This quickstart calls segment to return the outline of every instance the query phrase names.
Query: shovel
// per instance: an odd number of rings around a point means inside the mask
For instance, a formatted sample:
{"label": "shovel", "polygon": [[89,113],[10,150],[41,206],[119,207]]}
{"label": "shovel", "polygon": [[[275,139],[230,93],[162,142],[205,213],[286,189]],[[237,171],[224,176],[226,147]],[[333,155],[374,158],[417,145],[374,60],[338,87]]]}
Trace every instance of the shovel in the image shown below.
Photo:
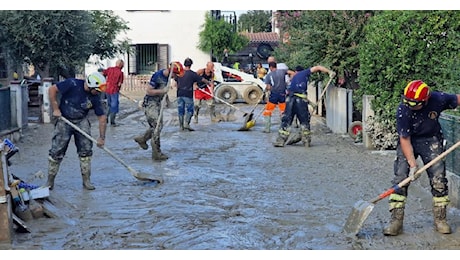
{"label": "shovel", "polygon": [[327,89],[332,81],[333,79],[333,77],[330,77],[329,81],[327,82],[325,87],[320,96],[317,102],[315,103],[309,100],[308,101],[310,105],[311,105],[313,109],[317,109],[318,105],[319,102],[323,99]]}
{"label": "shovel", "polygon": [[132,98],[121,92],[119,92],[120,95],[137,104],[138,108],[141,110],[142,110],[142,106],[140,101],[137,100]]}
{"label": "shovel", "polygon": [[[265,109],[262,109],[257,116],[253,118],[253,119],[246,123],[246,130],[248,130],[254,126],[256,122],[256,121],[263,113]],[[240,131],[242,131],[241,129]]]}
{"label": "shovel", "polygon": [[243,125],[238,131],[248,131],[255,123],[255,121],[253,121],[254,113],[255,110],[257,106],[261,101],[264,96],[265,95],[261,95],[259,99],[249,113],[245,113],[244,118],[245,116],[245,119]]}
{"label": "shovel", "polygon": [[167,91],[166,92],[163,97],[160,103],[160,110],[156,125],[154,129],[154,131],[153,135],[156,136],[158,135],[160,128],[160,122],[162,122],[163,118],[164,109],[166,105],[165,104],[168,97],[168,94],[167,94],[170,88],[171,81],[173,72],[173,67],[172,65],[169,72],[167,86],[165,87]]}
{"label": "shovel", "polygon": [[[103,146],[104,147],[100,147],[129,170],[129,171],[137,180],[145,181],[163,183],[163,182],[162,178],[152,178],[147,175],[149,174],[142,174],[137,171],[131,167],[120,158],[116,155],[110,150],[107,147]],[[97,140],[96,140],[87,133],[64,117],[63,116],[59,117],[59,118],[76,130],[94,143],[97,143]]]}
{"label": "shovel", "polygon": [[259,100],[258,100],[252,109],[250,113],[247,113],[243,111],[239,108],[229,103],[224,100],[217,97],[208,92],[203,89],[199,88],[200,91],[213,97],[217,100],[222,102],[227,105],[243,113],[245,118],[243,126],[237,131],[246,131],[253,126],[249,125],[251,124],[250,122],[253,118],[253,113],[256,107],[260,102],[262,99],[263,95],[262,94]]}
{"label": "shovel", "polygon": [[[365,221],[373,209],[376,203],[390,195],[401,188],[408,184],[412,181],[412,177],[408,177],[402,181],[398,184],[387,190],[379,195],[375,198],[368,202],[361,200],[355,203],[352,211],[347,220],[343,230],[347,233],[356,235],[359,231]],[[445,157],[459,146],[460,146],[460,141],[439,155],[431,161],[415,172],[413,179],[415,179],[423,172],[437,162]]]}

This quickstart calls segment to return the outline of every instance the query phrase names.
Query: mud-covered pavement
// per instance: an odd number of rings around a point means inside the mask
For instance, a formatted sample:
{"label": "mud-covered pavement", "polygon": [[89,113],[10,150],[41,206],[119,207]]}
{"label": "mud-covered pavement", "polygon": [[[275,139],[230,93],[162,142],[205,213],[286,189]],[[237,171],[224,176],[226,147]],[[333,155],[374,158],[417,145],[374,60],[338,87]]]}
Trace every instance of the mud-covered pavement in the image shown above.
{"label": "mud-covered pavement", "polygon": [[[164,178],[164,183],[159,185],[139,181],[121,164],[95,145],[92,166],[92,181],[97,190],[87,191],[82,186],[79,165],[73,142],[69,147],[49,199],[55,204],[51,209],[59,217],[35,219],[26,223],[32,233],[18,233],[14,234],[13,249],[168,249],[172,250],[197,249],[337,250],[370,249],[460,249],[460,212],[454,208],[449,210],[448,219],[453,229],[453,235],[442,235],[435,232],[432,225],[431,199],[425,175],[410,187],[403,235],[395,237],[383,237],[382,229],[389,219],[387,199],[378,202],[357,236],[344,233],[342,229],[355,203],[360,200],[370,200],[391,187],[393,152],[380,152],[367,150],[348,136],[330,133],[320,117],[312,117],[312,146],[307,149],[299,144],[282,148],[272,147],[280,121],[275,116],[271,134],[262,133],[263,121],[261,117],[250,131],[237,131],[243,124],[243,115],[237,110],[234,115],[237,121],[211,123],[207,114],[200,117],[199,124],[191,123],[196,132],[180,132],[175,107],[165,110],[165,126],[162,133],[162,151],[171,157],[165,162],[152,162],[150,150],[142,150],[132,138],[146,129],[146,123],[143,114],[132,101],[121,97],[120,127],[107,128],[106,146],[134,169]],[[52,124],[31,125],[17,144],[21,152],[12,158],[11,172],[31,184],[43,185],[46,180],[48,149],[50,148]],[[243,111],[249,111],[251,107],[238,104]],[[93,121],[93,133],[97,133],[97,122]],[[219,104],[219,109],[228,109],[225,104]],[[255,114],[263,108],[260,104]],[[41,171],[44,178],[38,178]]]}

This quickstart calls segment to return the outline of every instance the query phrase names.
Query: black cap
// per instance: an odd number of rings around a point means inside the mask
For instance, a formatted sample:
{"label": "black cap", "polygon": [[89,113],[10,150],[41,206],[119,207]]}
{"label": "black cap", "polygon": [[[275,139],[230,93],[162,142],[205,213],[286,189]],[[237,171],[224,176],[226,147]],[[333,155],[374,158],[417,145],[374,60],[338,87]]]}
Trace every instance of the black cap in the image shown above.
{"label": "black cap", "polygon": [[193,63],[192,59],[188,58],[186,58],[184,62],[184,66],[188,67],[192,66]]}
{"label": "black cap", "polygon": [[300,72],[298,71],[303,71],[304,69],[304,67],[303,67],[299,65],[300,66],[296,66],[295,71]]}

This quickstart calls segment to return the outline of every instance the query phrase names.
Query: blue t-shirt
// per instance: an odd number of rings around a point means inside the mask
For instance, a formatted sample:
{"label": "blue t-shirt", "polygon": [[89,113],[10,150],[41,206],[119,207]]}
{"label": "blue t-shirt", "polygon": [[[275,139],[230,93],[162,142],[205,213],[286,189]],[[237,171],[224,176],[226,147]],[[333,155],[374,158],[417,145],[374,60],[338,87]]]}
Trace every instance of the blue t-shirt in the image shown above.
{"label": "blue t-shirt", "polygon": [[306,94],[307,92],[307,86],[311,73],[311,72],[310,68],[304,70],[296,72],[296,73],[292,78],[289,89],[289,93],[297,93]]}
{"label": "blue t-shirt", "polygon": [[456,108],[458,104],[456,94],[449,94],[433,91],[426,105],[425,105],[419,110],[412,110],[401,102],[398,107],[396,115],[397,129],[398,134],[403,137],[407,137],[411,136],[416,137],[427,137],[439,135],[442,133],[441,125],[438,120],[442,111]]}
{"label": "blue t-shirt", "polygon": [[166,69],[161,69],[153,74],[150,80],[149,84],[155,89],[160,89],[166,86],[168,82],[168,77],[164,76],[164,70]]}
{"label": "blue t-shirt", "polygon": [[100,95],[94,95],[89,92],[85,91],[84,86],[84,80],[72,78],[70,78],[56,84],[60,98],[60,103],[59,108],[61,112],[62,116],[68,119],[82,119],[86,117],[90,109],[94,109],[94,111],[97,116],[101,116],[105,114],[102,104]]}

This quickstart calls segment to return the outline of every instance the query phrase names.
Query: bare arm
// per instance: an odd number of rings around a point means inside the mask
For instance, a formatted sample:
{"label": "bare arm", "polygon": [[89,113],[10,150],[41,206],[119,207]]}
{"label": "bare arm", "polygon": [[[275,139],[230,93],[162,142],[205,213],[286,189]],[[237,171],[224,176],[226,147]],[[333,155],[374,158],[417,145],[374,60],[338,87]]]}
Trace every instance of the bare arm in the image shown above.
{"label": "bare arm", "polygon": [[53,116],[59,117],[61,116],[61,112],[59,108],[59,103],[58,105],[57,97],[58,89],[56,85],[53,85],[49,88],[48,93],[49,97],[52,109],[53,109]]}
{"label": "bare arm", "polygon": [[319,65],[315,66],[314,66],[310,68],[310,71],[313,73],[318,72],[318,71],[330,74],[334,73],[333,72],[333,71],[326,68],[326,67]]}
{"label": "bare arm", "polygon": [[417,166],[416,159],[413,152],[413,148],[411,142],[411,138],[409,137],[400,137],[400,143],[402,151],[408,162],[410,168],[416,167]]}

